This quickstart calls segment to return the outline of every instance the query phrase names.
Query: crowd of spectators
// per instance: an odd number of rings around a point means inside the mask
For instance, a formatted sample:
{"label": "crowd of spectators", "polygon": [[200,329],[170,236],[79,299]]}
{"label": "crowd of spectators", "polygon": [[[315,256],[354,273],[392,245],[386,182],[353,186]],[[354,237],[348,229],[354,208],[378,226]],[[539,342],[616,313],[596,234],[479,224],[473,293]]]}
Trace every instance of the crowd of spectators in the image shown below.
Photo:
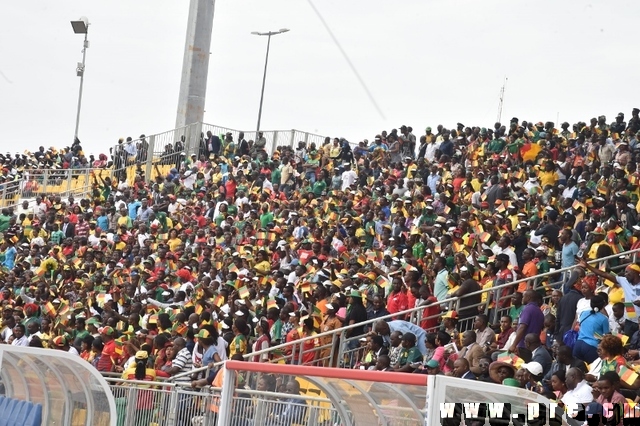
{"label": "crowd of spectators", "polygon": [[[640,349],[638,329],[640,266],[631,259],[613,256],[640,247],[639,206],[640,111],[635,108],[627,124],[621,112],[610,125],[603,116],[573,125],[512,120],[489,127],[426,128],[418,137],[407,125],[353,145],[341,138],[327,138],[322,145],[299,143],[297,147],[279,147],[269,156],[262,134],[254,141],[204,134],[198,152],[188,156],[181,147],[167,146],[169,171],[148,182],[141,174],[132,179],[94,177],[92,193],[79,200],[52,195],[0,213],[2,343],[64,350],[78,355],[103,372],[120,372],[126,377],[180,376],[198,387],[216,381],[216,367],[208,378],[190,371],[225,359],[250,355],[249,361],[266,362],[281,356],[283,362],[412,373],[441,374],[526,388],[562,402],[601,403],[621,398],[635,399],[640,382],[635,371]],[[34,158],[56,168],[62,158],[89,164],[77,142],[68,152],[39,151]],[[308,338],[349,324],[348,340],[330,348],[331,338]],[[134,154],[122,144],[109,167],[145,153],[138,143]],[[302,352],[263,350],[305,338]],[[23,161],[5,157],[5,172]],[[418,307],[417,322],[400,312]],[[585,263],[608,257],[598,265]]]}

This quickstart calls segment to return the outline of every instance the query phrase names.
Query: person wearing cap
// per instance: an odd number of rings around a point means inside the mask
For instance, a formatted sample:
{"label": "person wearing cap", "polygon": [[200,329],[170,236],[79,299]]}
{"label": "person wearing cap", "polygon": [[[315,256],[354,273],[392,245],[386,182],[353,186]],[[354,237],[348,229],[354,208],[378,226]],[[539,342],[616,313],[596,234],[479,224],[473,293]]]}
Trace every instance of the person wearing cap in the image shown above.
{"label": "person wearing cap", "polygon": [[[324,333],[341,328],[343,325],[342,321],[336,316],[336,306],[332,303],[328,303],[325,305],[326,313],[322,320],[320,328],[321,333]],[[327,346],[333,342],[333,338],[329,335],[320,338],[321,340],[320,344],[323,348],[320,353],[318,358],[321,360],[324,366],[334,366],[337,361],[334,355],[334,365],[329,365],[329,361],[332,348]],[[335,354],[337,347],[333,349]]]}
{"label": "person wearing cap", "polygon": [[422,356],[421,352],[416,346],[416,335],[410,332],[408,332],[403,334],[402,339],[402,348],[398,362],[395,367],[395,371],[402,372],[413,372],[420,363]]}
{"label": "person wearing cap", "polygon": [[517,370],[516,376],[520,382],[520,386],[528,390],[536,392],[542,392],[542,387],[539,382],[542,377],[542,366],[538,362],[532,361],[528,363],[523,363],[518,371]]}
{"label": "person wearing cap", "polygon": [[116,344],[115,342],[116,332],[111,326],[106,326],[100,329],[100,336],[104,345],[101,356],[96,366],[98,371],[111,372],[115,371],[115,367],[119,365],[120,357],[116,352]]}

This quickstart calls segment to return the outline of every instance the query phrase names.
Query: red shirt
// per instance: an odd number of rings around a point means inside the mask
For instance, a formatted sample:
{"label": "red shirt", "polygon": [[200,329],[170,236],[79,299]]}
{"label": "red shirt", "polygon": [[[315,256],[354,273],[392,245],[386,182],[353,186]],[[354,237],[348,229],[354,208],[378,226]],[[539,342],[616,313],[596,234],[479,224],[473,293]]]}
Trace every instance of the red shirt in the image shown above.
{"label": "red shirt", "polygon": [[402,291],[398,292],[393,292],[389,294],[387,304],[387,310],[392,314],[409,309],[408,308],[408,301],[407,294]]}
{"label": "red shirt", "polygon": [[233,181],[229,180],[225,183],[225,192],[227,197],[229,197],[234,198],[235,196],[237,186],[236,185]]}
{"label": "red shirt", "polygon": [[96,367],[98,371],[105,371],[109,372],[113,371],[113,367],[118,361],[118,357],[115,351],[115,340],[112,340],[105,344],[100,359],[98,362]]}
{"label": "red shirt", "polygon": [[438,327],[438,314],[440,313],[440,309],[439,305],[435,296],[430,296],[425,300],[430,304],[422,310],[422,319],[419,326],[428,332],[434,332]]}

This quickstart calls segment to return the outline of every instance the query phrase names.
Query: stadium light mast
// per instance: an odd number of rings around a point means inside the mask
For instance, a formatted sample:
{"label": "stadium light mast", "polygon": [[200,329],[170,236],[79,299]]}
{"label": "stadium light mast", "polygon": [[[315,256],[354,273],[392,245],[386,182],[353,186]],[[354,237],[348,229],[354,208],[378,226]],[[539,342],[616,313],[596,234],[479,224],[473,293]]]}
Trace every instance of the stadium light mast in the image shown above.
{"label": "stadium light mast", "polygon": [[70,21],[75,34],[84,34],[84,40],[82,54],[83,52],[82,62],[77,64],[76,72],[80,79],[80,83],[78,100],[76,120],[74,136],[74,142],[78,135],[83,89],[84,75],[85,68],[86,52],[89,46],[88,38],[88,32],[89,22],[87,17],[81,17],[78,21]]}
{"label": "stadium light mast", "polygon": [[261,32],[252,32],[251,35],[263,36],[267,36],[268,38],[266,53],[264,70],[263,77],[261,93],[259,108],[257,124],[257,129],[256,133],[260,131],[260,126],[265,86],[267,70],[269,53],[270,43],[271,36],[281,34],[290,31],[289,29],[283,28],[277,31]]}
{"label": "stadium light mast", "polygon": [[214,12],[215,0],[190,0],[185,46],[176,120],[176,128],[181,128],[190,124],[203,122],[207,83]]}

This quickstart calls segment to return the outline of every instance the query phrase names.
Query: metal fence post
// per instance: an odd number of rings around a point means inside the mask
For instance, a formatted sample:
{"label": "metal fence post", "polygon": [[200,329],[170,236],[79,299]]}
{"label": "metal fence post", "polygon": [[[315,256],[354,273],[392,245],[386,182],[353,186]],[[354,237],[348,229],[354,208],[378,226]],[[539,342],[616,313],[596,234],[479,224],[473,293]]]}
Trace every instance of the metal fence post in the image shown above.
{"label": "metal fence post", "polygon": [[151,176],[153,168],[153,163],[155,148],[155,139],[156,139],[155,135],[151,135],[149,138],[147,153],[145,172],[146,181],[149,182],[151,181]]}
{"label": "metal fence post", "polygon": [[494,306],[493,318],[491,321],[492,324],[495,324],[497,320],[497,317],[499,309],[499,304],[500,298],[499,300],[500,290],[496,288],[493,301],[495,308]]}
{"label": "metal fence post", "polygon": [[48,192],[47,187],[49,184],[49,169],[44,169],[43,181],[42,186],[42,192],[43,196]]}
{"label": "metal fence post", "polygon": [[226,368],[226,364],[222,366],[223,381],[220,402],[218,421],[218,426],[226,426],[231,424],[232,412],[232,404],[233,394],[235,389],[236,377],[237,372],[234,370],[230,370]]}
{"label": "metal fence post", "polygon": [[179,400],[179,396],[177,391],[178,389],[177,387],[173,387],[171,391],[169,401],[169,405],[167,411],[165,420],[167,421],[167,426],[172,426],[176,425],[177,421],[177,417],[179,409],[178,404]]}

